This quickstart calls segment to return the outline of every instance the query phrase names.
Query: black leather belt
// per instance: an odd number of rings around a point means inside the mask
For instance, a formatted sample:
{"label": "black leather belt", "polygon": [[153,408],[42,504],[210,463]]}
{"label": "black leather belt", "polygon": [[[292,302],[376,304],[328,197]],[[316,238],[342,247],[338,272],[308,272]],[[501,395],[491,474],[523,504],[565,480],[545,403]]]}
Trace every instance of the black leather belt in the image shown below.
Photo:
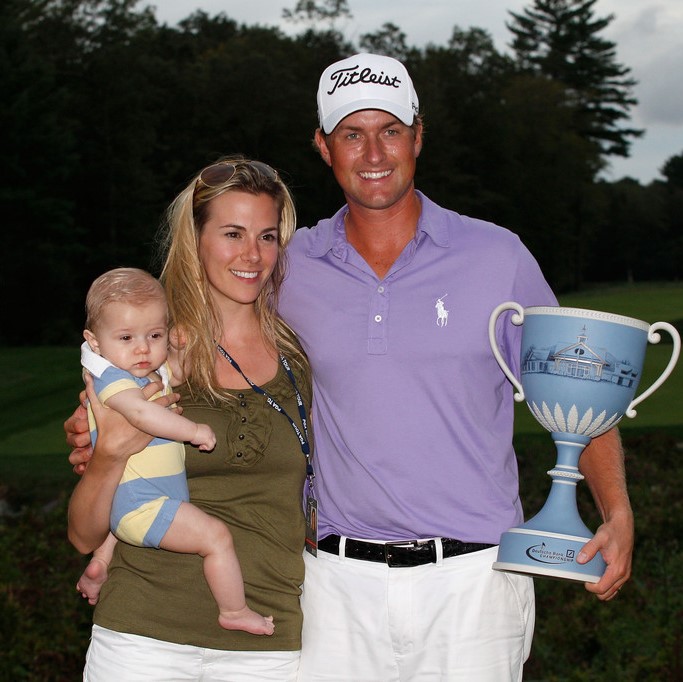
{"label": "black leather belt", "polygon": [[[349,558],[384,563],[391,567],[411,567],[437,562],[436,540],[411,540],[383,543],[374,543],[347,538],[345,545],[345,556]],[[449,538],[442,538],[443,558],[447,558],[483,550],[495,545],[485,543],[469,543]],[[329,535],[318,542],[318,549],[333,554],[339,554],[340,536],[336,535]]]}

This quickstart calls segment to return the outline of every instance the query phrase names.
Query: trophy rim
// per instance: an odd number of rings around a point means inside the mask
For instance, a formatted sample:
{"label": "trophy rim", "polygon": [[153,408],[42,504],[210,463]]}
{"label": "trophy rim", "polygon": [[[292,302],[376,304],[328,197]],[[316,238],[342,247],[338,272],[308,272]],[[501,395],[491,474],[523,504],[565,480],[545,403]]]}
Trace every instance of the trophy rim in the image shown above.
{"label": "trophy rim", "polygon": [[610,322],[630,326],[647,332],[650,328],[650,324],[642,320],[618,314],[590,309],[559,306],[533,306],[524,309],[524,315],[542,315],[571,316],[594,320]]}

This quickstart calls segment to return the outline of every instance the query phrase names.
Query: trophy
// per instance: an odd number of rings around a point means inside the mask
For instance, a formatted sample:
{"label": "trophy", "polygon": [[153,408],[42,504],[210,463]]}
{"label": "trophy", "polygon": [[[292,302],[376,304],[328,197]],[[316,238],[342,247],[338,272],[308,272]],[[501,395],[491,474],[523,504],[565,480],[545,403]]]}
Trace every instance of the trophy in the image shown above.
{"label": "trophy", "polygon": [[[550,492],[540,512],[524,524],[510,529],[502,535],[494,569],[594,583],[598,581],[607,567],[600,553],[585,565],[575,561],[581,547],[594,536],[579,517],[576,499],[576,485],[584,477],[579,473],[578,464],[581,453],[590,440],[614,427],[624,415],[632,419],[636,414],[634,408],[659,388],[672,372],[680,352],[680,336],[673,326],[664,322],[648,323],[625,316],[585,309],[561,307],[522,307],[513,301],[498,306],[491,314],[489,324],[489,339],[496,360],[516,390],[513,398],[518,402],[525,400],[536,420],[550,432],[557,449],[556,465],[548,473],[552,480]],[[669,333],[673,341],[673,351],[667,366],[654,383],[634,399],[641,375],[647,343],[660,343],[659,329]],[[514,325],[523,325],[519,373],[522,381],[517,379],[501,355],[496,338],[496,322],[504,311],[514,311],[508,321]]]}

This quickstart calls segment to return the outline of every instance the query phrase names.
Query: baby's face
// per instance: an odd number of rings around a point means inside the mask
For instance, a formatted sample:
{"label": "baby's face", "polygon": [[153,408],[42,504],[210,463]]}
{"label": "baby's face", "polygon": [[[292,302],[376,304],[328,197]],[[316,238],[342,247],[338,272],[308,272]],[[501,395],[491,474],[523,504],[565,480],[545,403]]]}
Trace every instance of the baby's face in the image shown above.
{"label": "baby's face", "polygon": [[164,301],[152,301],[137,306],[116,301],[107,305],[98,322],[96,333],[97,347],[93,349],[114,365],[129,372],[137,377],[144,377],[161,366],[167,358],[168,348],[167,309]]}

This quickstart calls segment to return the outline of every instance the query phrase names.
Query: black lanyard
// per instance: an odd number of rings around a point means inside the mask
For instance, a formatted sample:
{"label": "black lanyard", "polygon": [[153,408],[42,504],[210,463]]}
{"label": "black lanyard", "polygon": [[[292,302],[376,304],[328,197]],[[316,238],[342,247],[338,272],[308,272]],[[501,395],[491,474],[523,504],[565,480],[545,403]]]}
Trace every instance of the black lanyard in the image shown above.
{"label": "black lanyard", "polygon": [[313,478],[315,477],[311,462],[306,412],[302,397],[298,389],[294,375],[285,357],[279,353],[279,360],[285,370],[294,389],[302,425],[301,430],[284,409],[269,393],[249,379],[242,371],[237,363],[221,345],[214,341],[219,352],[244,379],[256,393],[265,396],[268,405],[285,416],[295,432],[299,440],[302,452],[306,460],[306,473],[309,483],[309,489],[312,489]]}

